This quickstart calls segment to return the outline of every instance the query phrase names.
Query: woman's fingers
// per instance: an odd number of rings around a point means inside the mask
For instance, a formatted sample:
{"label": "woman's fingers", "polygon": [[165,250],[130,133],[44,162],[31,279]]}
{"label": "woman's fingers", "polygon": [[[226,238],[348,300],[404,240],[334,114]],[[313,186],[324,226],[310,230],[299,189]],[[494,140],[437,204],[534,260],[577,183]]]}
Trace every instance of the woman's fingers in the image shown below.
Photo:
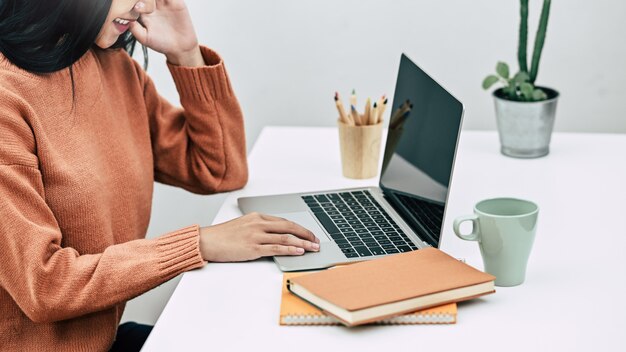
{"label": "woman's fingers", "polygon": [[133,35],[141,44],[146,45],[148,38],[148,34],[147,30],[142,24],[137,21],[134,21],[130,23],[129,31],[130,29],[130,31]]}
{"label": "woman's fingers", "polygon": [[297,237],[289,234],[281,234],[267,233],[259,236],[258,239],[259,243],[263,245],[268,244],[274,244],[286,247],[294,247],[301,248],[308,251],[319,251],[320,247],[319,244],[306,240]]}
{"label": "woman's fingers", "polygon": [[264,256],[287,255],[301,255],[305,252],[303,248],[292,246],[284,246],[276,244],[266,244],[264,245],[259,245],[258,249],[259,251],[259,255]]}
{"label": "woman's fingers", "polygon": [[289,221],[284,218],[279,217],[267,214],[259,214],[260,218],[267,221]]}
{"label": "woman's fingers", "polygon": [[303,227],[291,221],[281,218],[269,215],[261,215],[261,218],[265,220],[264,229],[265,231],[277,234],[291,234],[298,237],[315,243],[319,243],[319,239],[310,231]]}

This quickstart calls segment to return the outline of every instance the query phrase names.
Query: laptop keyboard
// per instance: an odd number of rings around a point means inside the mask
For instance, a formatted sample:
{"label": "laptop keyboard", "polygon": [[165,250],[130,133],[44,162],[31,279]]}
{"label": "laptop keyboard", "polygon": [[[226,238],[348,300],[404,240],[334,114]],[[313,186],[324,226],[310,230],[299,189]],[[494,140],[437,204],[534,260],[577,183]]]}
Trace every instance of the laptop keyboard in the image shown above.
{"label": "laptop keyboard", "polygon": [[406,196],[400,194],[396,194],[396,197],[410,210],[412,215],[417,219],[419,223],[425,226],[431,236],[438,238],[441,232],[441,226],[443,222],[444,210],[444,206],[414,198]]}
{"label": "laptop keyboard", "polygon": [[302,198],[342,251],[347,258],[363,257],[412,251],[418,248],[409,239],[368,191],[353,191],[351,192],[330,193],[302,196]]}

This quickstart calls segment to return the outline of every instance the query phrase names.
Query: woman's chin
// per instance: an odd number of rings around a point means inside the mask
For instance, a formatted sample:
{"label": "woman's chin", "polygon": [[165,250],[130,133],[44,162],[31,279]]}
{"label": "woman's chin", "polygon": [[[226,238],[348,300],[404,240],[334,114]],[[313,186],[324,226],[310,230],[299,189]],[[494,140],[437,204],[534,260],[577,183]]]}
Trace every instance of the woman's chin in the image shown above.
{"label": "woman's chin", "polygon": [[114,45],[117,41],[119,37],[120,36],[108,36],[105,38],[101,37],[96,39],[95,44],[97,46],[102,49],[107,49]]}

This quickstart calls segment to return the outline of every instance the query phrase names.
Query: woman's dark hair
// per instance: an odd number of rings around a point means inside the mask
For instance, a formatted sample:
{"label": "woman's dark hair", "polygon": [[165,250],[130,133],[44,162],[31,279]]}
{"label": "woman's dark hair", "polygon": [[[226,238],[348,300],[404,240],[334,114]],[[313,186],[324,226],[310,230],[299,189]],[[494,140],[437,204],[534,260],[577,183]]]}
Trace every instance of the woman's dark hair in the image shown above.
{"label": "woman's dark hair", "polygon": [[[111,6],[112,0],[0,0],[0,52],[15,65],[27,71],[35,73],[49,73],[69,67],[87,52],[94,43],[106,19]],[[118,39],[112,48],[124,48],[132,55],[136,41],[128,31]]]}

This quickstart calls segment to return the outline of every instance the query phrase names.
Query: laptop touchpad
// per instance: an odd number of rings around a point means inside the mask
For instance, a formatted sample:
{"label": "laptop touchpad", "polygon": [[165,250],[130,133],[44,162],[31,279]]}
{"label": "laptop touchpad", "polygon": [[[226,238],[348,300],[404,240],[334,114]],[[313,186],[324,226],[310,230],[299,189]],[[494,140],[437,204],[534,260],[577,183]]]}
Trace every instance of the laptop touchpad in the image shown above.
{"label": "laptop touchpad", "polygon": [[291,212],[289,213],[270,214],[272,215],[290,220],[309,230],[314,233],[317,238],[322,242],[328,242],[330,241],[325,232],[312,215],[308,212]]}

